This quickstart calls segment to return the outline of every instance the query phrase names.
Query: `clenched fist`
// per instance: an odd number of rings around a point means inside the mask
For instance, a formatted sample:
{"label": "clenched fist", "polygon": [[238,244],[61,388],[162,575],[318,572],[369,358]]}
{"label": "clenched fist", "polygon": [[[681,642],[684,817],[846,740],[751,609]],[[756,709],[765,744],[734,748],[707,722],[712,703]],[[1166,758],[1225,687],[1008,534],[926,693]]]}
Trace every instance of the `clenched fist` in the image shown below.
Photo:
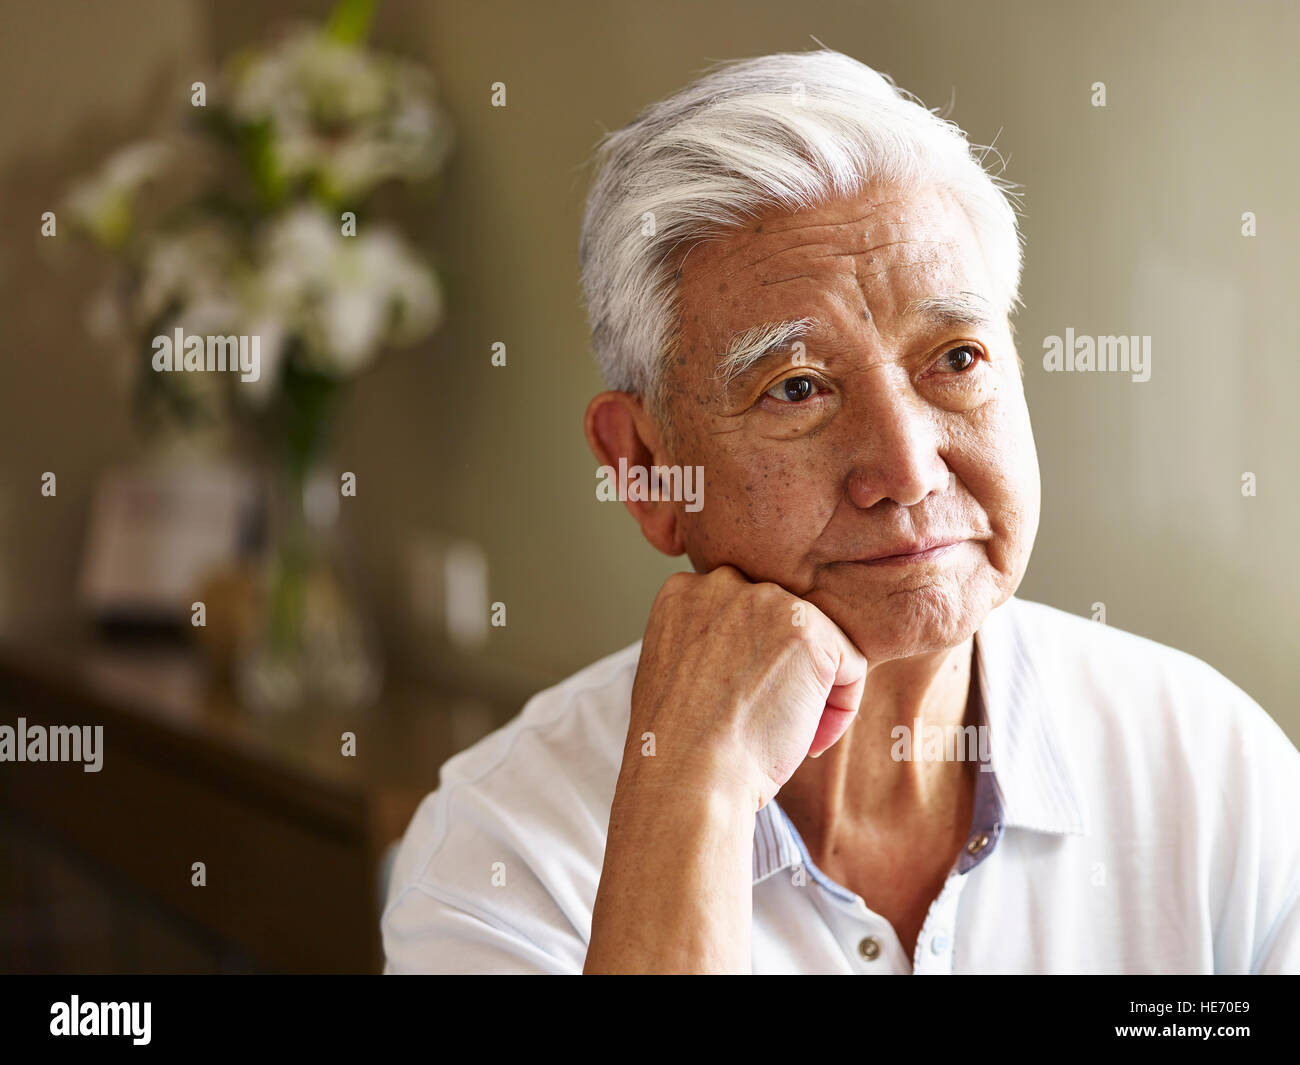
{"label": "clenched fist", "polygon": [[684,787],[697,780],[725,788],[753,803],[755,813],[775,796],[807,756],[817,757],[835,743],[851,724],[863,694],[868,662],[840,629],[816,607],[772,583],[753,583],[733,566],[721,566],[706,574],[678,573],[668,579],[652,605],[632,694],[628,757],[640,757],[634,749],[645,731],[655,734],[657,756],[671,760],[681,773]]}

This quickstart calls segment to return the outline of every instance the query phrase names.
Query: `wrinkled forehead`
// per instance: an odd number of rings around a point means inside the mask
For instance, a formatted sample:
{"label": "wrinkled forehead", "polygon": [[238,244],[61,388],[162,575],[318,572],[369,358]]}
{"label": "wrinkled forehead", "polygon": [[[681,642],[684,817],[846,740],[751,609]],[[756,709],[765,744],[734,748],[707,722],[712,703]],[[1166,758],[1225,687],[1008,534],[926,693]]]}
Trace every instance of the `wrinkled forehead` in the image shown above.
{"label": "wrinkled forehead", "polygon": [[716,347],[734,329],[805,315],[874,322],[878,329],[889,330],[914,300],[971,291],[993,302],[986,262],[968,217],[950,193],[940,188],[906,189],[873,187],[856,196],[797,211],[770,209],[743,226],[719,233],[688,249],[680,261],[676,283],[683,333]]}

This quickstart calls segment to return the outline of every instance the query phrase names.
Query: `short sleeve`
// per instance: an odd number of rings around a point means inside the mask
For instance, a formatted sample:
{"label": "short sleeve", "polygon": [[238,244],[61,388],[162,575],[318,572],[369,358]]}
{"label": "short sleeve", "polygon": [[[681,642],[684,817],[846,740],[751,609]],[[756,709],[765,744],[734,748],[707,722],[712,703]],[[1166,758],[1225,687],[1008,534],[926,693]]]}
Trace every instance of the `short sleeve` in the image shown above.
{"label": "short sleeve", "polygon": [[584,968],[592,911],[601,872],[608,812],[604,794],[614,771],[603,763],[589,776],[560,756],[576,742],[554,729],[521,729],[444,766],[442,786],[421,803],[395,856],[381,925],[386,973],[515,973],[580,974]]}
{"label": "short sleeve", "polygon": [[1263,974],[1300,974],[1300,831],[1295,820],[1300,813],[1300,753],[1278,724],[1257,704],[1246,704],[1252,728],[1243,747],[1242,788],[1249,802],[1244,822],[1250,829],[1237,828],[1237,842],[1257,864],[1256,891],[1247,894],[1257,936],[1248,971]]}
{"label": "short sleeve", "polygon": [[404,889],[386,909],[382,927],[385,956],[384,975],[431,974],[482,975],[526,974],[545,975],[580,974],[574,968],[547,953],[519,931],[485,915],[475,915],[432,893],[427,885],[415,884]]}
{"label": "short sleeve", "polygon": [[1300,885],[1298,883],[1289,900],[1265,937],[1251,969],[1252,974],[1265,975],[1300,975]]}

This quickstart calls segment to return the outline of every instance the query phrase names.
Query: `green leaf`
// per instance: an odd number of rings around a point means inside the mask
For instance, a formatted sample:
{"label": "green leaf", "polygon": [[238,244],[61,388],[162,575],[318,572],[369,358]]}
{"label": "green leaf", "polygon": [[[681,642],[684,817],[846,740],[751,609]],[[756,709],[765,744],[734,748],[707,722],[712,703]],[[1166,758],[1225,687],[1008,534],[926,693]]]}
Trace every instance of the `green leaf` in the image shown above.
{"label": "green leaf", "polygon": [[374,0],[339,0],[327,20],[325,30],[326,35],[340,43],[357,44],[364,40],[368,33],[374,10]]}
{"label": "green leaf", "polygon": [[287,183],[277,164],[273,132],[268,119],[245,128],[243,144],[245,162],[263,204],[272,210],[284,201],[287,191]]}

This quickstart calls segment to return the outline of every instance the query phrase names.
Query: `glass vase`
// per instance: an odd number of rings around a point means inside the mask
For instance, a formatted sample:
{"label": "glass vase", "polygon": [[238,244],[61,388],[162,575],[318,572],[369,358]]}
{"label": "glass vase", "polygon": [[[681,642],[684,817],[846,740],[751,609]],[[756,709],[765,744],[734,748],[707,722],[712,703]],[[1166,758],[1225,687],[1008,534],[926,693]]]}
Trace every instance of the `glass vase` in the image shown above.
{"label": "glass vase", "polygon": [[314,708],[355,711],[376,701],[382,682],[382,667],[372,624],[362,610],[354,582],[343,564],[339,535],[340,479],[330,467],[315,464],[306,470],[282,469],[271,508],[271,547],[262,579],[259,617],[236,669],[239,699],[255,711],[278,713]]}

